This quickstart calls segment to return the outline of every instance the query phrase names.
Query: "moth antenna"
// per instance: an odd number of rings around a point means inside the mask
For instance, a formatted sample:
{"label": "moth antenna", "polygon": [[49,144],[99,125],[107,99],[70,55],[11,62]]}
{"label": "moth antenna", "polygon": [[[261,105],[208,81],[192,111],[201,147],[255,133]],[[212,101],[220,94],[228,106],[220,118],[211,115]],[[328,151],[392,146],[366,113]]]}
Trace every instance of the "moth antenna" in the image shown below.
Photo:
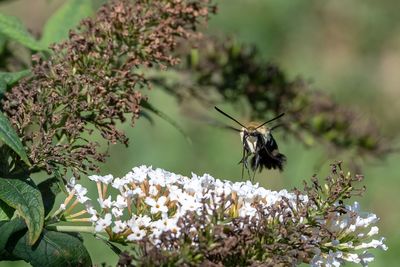
{"label": "moth antenna", "polygon": [[282,113],[276,117],[265,122],[257,127],[256,130],[261,127],[268,123],[272,122],[272,121],[276,120],[285,115],[285,113]]}
{"label": "moth antenna", "polygon": [[219,108],[215,106],[215,109],[219,112],[225,116],[229,118],[238,124],[246,129],[248,128],[245,126],[237,120],[223,111],[219,109]]}
{"label": "moth antenna", "polygon": [[270,128],[269,130],[272,131],[275,129],[283,126],[283,124],[280,124],[276,125]]}

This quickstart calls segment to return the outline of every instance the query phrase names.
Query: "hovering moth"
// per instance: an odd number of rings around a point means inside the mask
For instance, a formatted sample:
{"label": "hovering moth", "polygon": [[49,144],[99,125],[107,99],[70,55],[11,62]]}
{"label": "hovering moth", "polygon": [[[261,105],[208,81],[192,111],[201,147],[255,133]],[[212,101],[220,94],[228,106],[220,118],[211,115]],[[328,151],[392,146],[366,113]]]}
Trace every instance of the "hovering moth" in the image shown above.
{"label": "hovering moth", "polygon": [[[239,132],[241,141],[243,146],[243,154],[239,164],[242,164],[242,180],[244,175],[244,169],[246,169],[251,180],[254,180],[255,174],[257,170],[261,171],[263,168],[270,169],[279,169],[281,172],[286,161],[286,157],[279,152],[278,146],[271,132],[276,126],[268,129],[265,125],[282,117],[284,113],[281,114],[276,117],[261,124],[258,124],[253,122],[246,126],[217,107],[215,107],[216,110],[225,116],[229,118],[241,126],[243,127],[239,129],[229,126],[227,127]],[[252,170],[253,176],[250,175],[250,169]]]}

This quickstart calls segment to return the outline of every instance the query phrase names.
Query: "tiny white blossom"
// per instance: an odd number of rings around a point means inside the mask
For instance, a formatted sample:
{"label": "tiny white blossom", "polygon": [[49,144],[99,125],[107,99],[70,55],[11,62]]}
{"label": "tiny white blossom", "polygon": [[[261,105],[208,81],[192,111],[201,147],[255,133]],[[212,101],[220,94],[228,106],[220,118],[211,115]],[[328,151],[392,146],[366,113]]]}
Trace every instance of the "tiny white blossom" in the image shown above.
{"label": "tiny white blossom", "polygon": [[184,200],[185,201],[181,201],[181,210],[182,212],[191,211],[196,211],[202,207],[202,203],[198,202],[197,202],[195,198],[189,195],[188,194]]}
{"label": "tiny white blossom", "polygon": [[123,209],[120,209],[116,207],[113,207],[111,211],[114,217],[118,218],[123,216]]}
{"label": "tiny white blossom", "polygon": [[113,182],[112,183],[112,187],[113,187],[119,190],[123,190],[122,189],[125,185],[129,183],[130,182],[126,179],[122,178],[123,179],[119,178],[115,178]]}
{"label": "tiny white blossom", "polygon": [[379,232],[379,228],[377,226],[373,226],[367,234],[368,236],[372,236],[378,234]]}
{"label": "tiny white blossom", "polygon": [[85,208],[87,212],[87,213],[91,215],[90,219],[89,217],[90,222],[96,222],[98,219],[97,211],[94,208],[90,203],[86,202],[85,204]]}
{"label": "tiny white blossom", "polygon": [[91,200],[87,197],[86,196],[87,192],[88,192],[86,188],[79,184],[74,185],[75,195],[79,202],[84,204],[86,202],[89,200]]}
{"label": "tiny white blossom", "polygon": [[178,201],[180,199],[183,192],[179,187],[175,185],[171,185],[169,188],[169,197],[171,201]]}
{"label": "tiny white blossom", "polygon": [[101,177],[102,176],[96,175],[95,175],[88,176],[89,179],[95,182],[99,182]]}
{"label": "tiny white blossom", "polygon": [[136,218],[135,223],[136,223],[138,227],[149,227],[151,222],[151,218],[149,216],[145,215],[141,215]]}
{"label": "tiny white blossom", "polygon": [[155,170],[150,170],[147,175],[148,175],[149,179],[149,183],[152,185],[159,185],[164,187],[166,185],[166,181],[164,172],[162,169],[158,168]]}
{"label": "tiny white blossom", "polygon": [[358,254],[352,253],[348,253],[344,255],[344,259],[347,261],[356,263],[360,263],[361,261]]}
{"label": "tiny white blossom", "polygon": [[145,203],[151,207],[150,213],[154,214],[159,212],[166,213],[168,212],[168,208],[165,204],[167,200],[168,199],[164,196],[161,196],[157,201],[154,199],[150,197],[148,197],[145,199]]}
{"label": "tiny white blossom", "polygon": [[125,230],[127,226],[127,224],[126,223],[121,221],[122,220],[117,220],[119,221],[115,221],[114,224],[115,224],[113,228],[112,229],[113,232],[118,234],[119,233]]}
{"label": "tiny white blossom", "polygon": [[99,198],[97,199],[99,204],[100,204],[101,208],[111,208],[111,207],[113,203],[111,199],[111,195],[106,199],[101,199]]}
{"label": "tiny white blossom", "polygon": [[145,235],[146,237],[146,231],[137,227],[133,227],[135,228],[131,228],[132,232],[131,234],[127,236],[127,239],[130,241],[135,241],[142,240]]}
{"label": "tiny white blossom", "polygon": [[388,249],[386,245],[384,243],[384,238],[382,238],[378,240],[375,239],[371,241],[368,243],[364,243],[356,247],[356,249],[376,248],[379,248],[383,250],[387,250]]}
{"label": "tiny white blossom", "polygon": [[113,180],[114,179],[113,175],[109,174],[109,175],[102,176],[99,178],[102,183],[105,184],[110,184]]}
{"label": "tiny white blossom", "polygon": [[159,192],[158,191],[157,187],[153,185],[150,185],[149,190],[149,192],[150,196],[154,196],[153,197],[158,195]]}
{"label": "tiny white blossom", "polygon": [[106,228],[111,225],[112,221],[112,215],[110,213],[106,213],[104,218],[99,218],[96,223],[95,227],[95,231],[97,232],[101,232],[102,231]]}
{"label": "tiny white blossom", "polygon": [[128,206],[127,203],[127,199],[120,195],[117,195],[116,201],[113,204],[113,206],[118,207],[116,208],[122,209],[126,208]]}
{"label": "tiny white blossom", "polygon": [[139,197],[143,197],[147,195],[142,191],[143,190],[139,187],[135,188],[135,189],[131,191],[131,193],[133,196],[136,195]]}
{"label": "tiny white blossom", "polygon": [[68,183],[67,184],[66,188],[68,192],[69,194],[75,186],[76,184],[76,179],[75,177],[71,177]]}
{"label": "tiny white blossom", "polygon": [[127,178],[140,183],[144,181],[146,178],[148,173],[151,168],[151,166],[149,167],[147,167],[143,165],[142,166],[133,168],[131,172],[127,174]]}
{"label": "tiny white blossom", "polygon": [[372,262],[374,260],[374,256],[372,254],[365,251],[363,254],[359,255],[360,263],[364,266],[368,266],[368,264]]}

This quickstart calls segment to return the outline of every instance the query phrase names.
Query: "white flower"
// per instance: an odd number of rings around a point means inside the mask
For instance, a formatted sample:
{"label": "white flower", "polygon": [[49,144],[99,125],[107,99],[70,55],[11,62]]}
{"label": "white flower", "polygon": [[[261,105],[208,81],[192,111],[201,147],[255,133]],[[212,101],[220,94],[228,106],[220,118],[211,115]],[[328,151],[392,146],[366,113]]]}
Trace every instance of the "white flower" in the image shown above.
{"label": "white flower", "polygon": [[135,188],[135,189],[131,191],[131,193],[133,196],[136,195],[139,197],[143,197],[147,195],[142,191],[143,190],[139,187]]}
{"label": "white flower", "polygon": [[348,253],[344,255],[344,259],[347,261],[356,263],[360,263],[361,260],[360,259],[358,254],[352,253]]}
{"label": "white flower", "polygon": [[374,260],[374,256],[372,254],[365,251],[364,252],[364,253],[360,255],[359,254],[360,263],[364,266],[368,266],[368,264]]}
{"label": "white flower", "polygon": [[86,188],[79,184],[74,185],[75,195],[79,202],[84,204],[86,202],[89,200],[91,200],[87,197],[86,196],[87,192],[88,192]]}
{"label": "white flower", "polygon": [[113,228],[112,229],[113,232],[118,234],[119,233],[125,230],[127,226],[128,225],[124,222],[120,220],[116,221],[113,223],[115,224]]}
{"label": "white flower", "polygon": [[112,175],[110,174],[108,175],[102,176],[98,175],[94,175],[88,176],[89,179],[96,182],[100,182],[104,184],[110,184],[113,180],[114,179]]}
{"label": "white flower", "polygon": [[165,174],[163,170],[159,168],[155,169],[157,170],[150,170],[147,174],[149,178],[149,183],[152,185],[159,185],[163,187],[167,184],[166,183]]}
{"label": "white flower", "polygon": [[375,226],[371,227],[371,228],[367,235],[370,236],[372,236],[378,234],[379,230],[380,229],[376,226]]}
{"label": "white flower", "polygon": [[150,197],[151,196],[157,196],[158,192],[158,190],[156,186],[152,185],[150,185],[149,190]]}
{"label": "white flower", "polygon": [[341,259],[343,255],[344,254],[340,251],[336,252],[329,251],[329,254],[325,254],[319,253],[314,256],[310,263],[311,266],[320,267],[320,266],[331,267],[339,267],[341,264]]}
{"label": "white flower", "polygon": [[112,215],[109,213],[107,213],[104,218],[99,218],[96,223],[95,227],[95,231],[97,232],[101,232],[102,231],[106,228],[111,225],[112,221]]}
{"label": "white flower", "polygon": [[75,187],[76,183],[76,179],[75,177],[71,177],[69,182],[67,184],[66,188],[68,193],[70,193],[73,188]]}
{"label": "white flower", "polygon": [[145,235],[146,237],[146,231],[137,227],[133,227],[135,228],[131,228],[132,232],[131,234],[127,236],[127,239],[130,241],[135,241],[142,240]]}
{"label": "white flower", "polygon": [[87,212],[91,215],[97,215],[97,212],[94,208],[90,203],[85,203],[85,208]]}
{"label": "white flower", "polygon": [[376,248],[379,248],[385,251],[389,248],[384,244],[384,240],[383,236],[380,240],[376,240],[376,239],[373,240],[368,243],[363,243],[360,245],[355,248],[357,249]]}
{"label": "white flower", "polygon": [[136,218],[136,223],[138,227],[149,227],[151,222],[151,218],[149,216],[145,215],[141,215]]}
{"label": "white flower", "polygon": [[113,187],[119,190],[123,190],[122,189],[125,185],[129,183],[130,182],[126,179],[124,178],[120,179],[122,178],[115,178],[113,182],[112,183],[112,187]]}
{"label": "white flower", "polygon": [[335,267],[339,267],[341,264],[341,259],[343,255],[343,253],[341,251],[333,252],[331,250],[327,256],[327,258],[325,264],[326,267],[331,267],[331,266]]}
{"label": "white flower", "polygon": [[159,212],[166,213],[168,212],[168,208],[165,204],[167,200],[168,199],[164,196],[161,196],[157,201],[154,199],[150,197],[148,197],[145,199],[145,203],[151,207],[150,213],[154,214]]}
{"label": "white flower", "polygon": [[177,218],[165,218],[154,222],[152,225],[154,227],[160,229],[164,231],[170,230],[176,228],[177,224]]}
{"label": "white flower", "polygon": [[239,215],[240,217],[244,217],[249,216],[250,218],[255,216],[257,212],[257,209],[250,205],[252,204],[247,202],[239,209]]}
{"label": "white flower", "polygon": [[119,209],[123,209],[127,207],[127,202],[126,198],[122,197],[124,196],[118,195],[117,196],[116,200],[113,204],[113,206],[119,208]]}
{"label": "white flower", "polygon": [[132,179],[130,180],[138,182],[140,183],[144,181],[146,179],[147,175],[147,174],[151,168],[151,166],[149,167],[142,165],[143,166],[133,168],[132,170],[133,172],[128,173],[126,176],[127,179]]}
{"label": "white flower", "polygon": [[183,176],[179,175],[169,172],[165,172],[165,179],[166,185],[172,185],[176,183],[179,183],[182,177]]}
{"label": "white flower", "polygon": [[102,176],[96,175],[95,175],[88,176],[89,179],[95,182],[99,182],[101,177]]}
{"label": "white flower", "polygon": [[160,235],[163,233],[163,230],[159,228],[153,228],[150,236],[152,240],[153,243],[156,244],[156,245],[161,243],[161,240],[159,240]]}
{"label": "white flower", "polygon": [[85,208],[88,214],[92,216],[89,218],[90,222],[96,222],[98,219],[97,211],[94,208],[89,202],[86,202],[85,204]]}
{"label": "white flower", "polygon": [[102,208],[111,208],[111,207],[113,203],[111,200],[111,195],[106,199],[102,199],[98,198],[97,200],[101,207]]}
{"label": "white flower", "polygon": [[202,182],[198,179],[192,179],[187,183],[185,183],[183,188],[187,193],[191,193],[193,194],[195,193],[203,190],[201,183]]}
{"label": "white flower", "polygon": [[113,178],[114,180],[113,175],[110,174],[105,176],[100,177],[100,181],[104,184],[110,184],[113,180]]}
{"label": "white flower", "polygon": [[365,218],[361,217],[362,216],[357,216],[355,226],[358,227],[367,227],[371,224],[372,224],[378,221],[378,219],[376,215],[374,214],[367,214],[369,215]]}
{"label": "white flower", "polygon": [[172,201],[178,201],[181,197],[183,193],[182,188],[181,190],[178,186],[174,185],[170,185],[169,188],[169,199]]}
{"label": "white flower", "polygon": [[195,198],[189,195],[186,195],[186,198],[182,200],[181,198],[180,203],[182,206],[181,205],[181,210],[182,212],[191,211],[195,211],[199,210],[202,206],[202,203],[198,202]]}
{"label": "white flower", "polygon": [[120,209],[116,207],[113,207],[111,211],[114,217],[119,218],[123,216],[123,209]]}

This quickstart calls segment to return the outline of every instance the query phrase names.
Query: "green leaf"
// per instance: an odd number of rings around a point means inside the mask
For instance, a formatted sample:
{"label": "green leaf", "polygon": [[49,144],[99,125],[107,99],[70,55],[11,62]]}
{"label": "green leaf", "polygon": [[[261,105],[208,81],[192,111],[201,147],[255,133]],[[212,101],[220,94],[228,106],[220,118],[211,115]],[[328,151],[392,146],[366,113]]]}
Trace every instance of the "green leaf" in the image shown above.
{"label": "green leaf", "polygon": [[46,23],[44,27],[42,39],[40,40],[43,45],[47,47],[53,43],[57,43],[63,40],[67,39],[69,30],[75,28],[81,20],[93,14],[93,10],[91,1],[87,0],[84,1],[80,0],[67,0],[65,4],[52,15]]}
{"label": "green leaf", "polygon": [[30,162],[29,161],[23,145],[22,144],[18,136],[11,125],[11,124],[8,119],[4,116],[4,114],[0,112],[0,140],[2,141],[17,153],[24,162],[29,166],[30,166]]}
{"label": "green leaf", "polygon": [[18,258],[30,263],[34,267],[42,267],[44,266],[49,267],[72,266],[70,267],[79,266],[92,266],[90,255],[84,246],[80,238],[71,234],[59,232],[44,230],[38,242],[32,247],[26,244],[28,239],[29,239],[26,234],[19,238],[16,237],[12,243],[7,246],[8,253],[14,257]]}
{"label": "green leaf", "polygon": [[43,227],[44,221],[44,208],[40,191],[27,181],[23,181],[18,179],[12,179],[0,178],[0,199],[10,206],[16,209],[21,217],[24,219],[28,228],[29,244],[34,244],[39,237]]}
{"label": "green leaf", "polygon": [[6,220],[10,220],[12,217],[14,213],[15,209],[14,209],[5,203],[4,201],[0,200],[0,221]]}
{"label": "green leaf", "polygon": [[39,189],[41,193],[45,211],[45,216],[47,216],[52,209],[54,205],[57,194],[61,192],[62,185],[59,183],[61,183],[59,179],[55,178],[51,178],[44,181],[38,185],[38,189]]}
{"label": "green leaf", "polygon": [[13,40],[33,50],[38,51],[43,51],[47,48],[44,46],[31,35],[19,19],[13,16],[10,16],[0,13],[0,33],[1,33],[8,38]]}
{"label": "green leaf", "polygon": [[122,252],[123,251],[111,242],[105,239],[98,239],[104,242],[115,254],[120,255]]}
{"label": "green leaf", "polygon": [[9,87],[13,85],[19,80],[22,78],[27,76],[30,75],[31,71],[29,70],[22,70],[24,71],[14,72],[0,72],[0,93],[1,95],[5,93]]}
{"label": "green leaf", "polygon": [[19,218],[15,218],[15,219],[9,221],[5,221],[1,223],[0,228],[0,255],[4,254],[4,249],[5,249],[11,235],[26,228],[26,225],[23,220]]}
{"label": "green leaf", "polygon": [[190,138],[180,125],[174,120],[166,114],[161,111],[157,109],[147,101],[142,101],[140,105],[144,108],[152,112],[156,115],[163,119],[171,125],[181,133],[189,143],[190,144],[192,143]]}

